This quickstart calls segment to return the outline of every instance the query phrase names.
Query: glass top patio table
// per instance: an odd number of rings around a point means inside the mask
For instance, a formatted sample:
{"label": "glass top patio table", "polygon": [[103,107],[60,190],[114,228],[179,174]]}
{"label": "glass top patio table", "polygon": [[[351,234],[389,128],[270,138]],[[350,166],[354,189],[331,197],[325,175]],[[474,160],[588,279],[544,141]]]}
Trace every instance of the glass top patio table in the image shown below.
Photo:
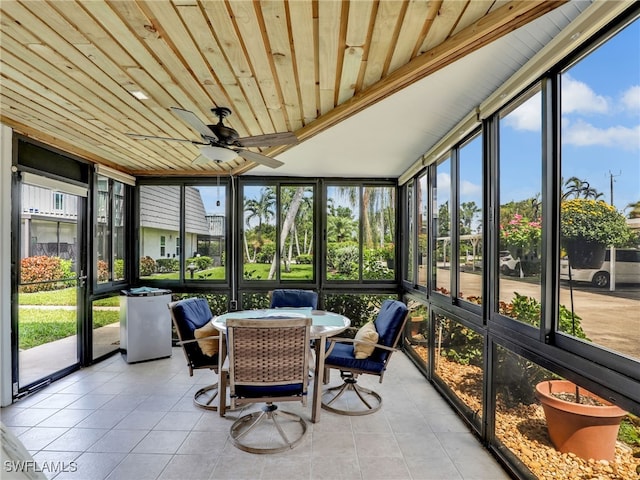
{"label": "glass top patio table", "polygon": [[[350,319],[340,314],[319,310],[313,310],[308,307],[301,308],[288,308],[260,309],[231,312],[212,318],[212,324],[221,334],[221,349],[224,353],[224,336],[226,332],[226,320],[232,318],[252,319],[269,318],[312,318],[310,333],[311,338],[315,340],[316,353],[315,357],[314,384],[311,419],[313,423],[319,422],[322,389],[320,384],[324,367],[326,341],[327,337],[334,336],[342,332],[350,326]],[[225,401],[225,395],[219,395],[221,401]],[[219,409],[221,415],[225,409]],[[224,355],[220,355],[221,362]]]}

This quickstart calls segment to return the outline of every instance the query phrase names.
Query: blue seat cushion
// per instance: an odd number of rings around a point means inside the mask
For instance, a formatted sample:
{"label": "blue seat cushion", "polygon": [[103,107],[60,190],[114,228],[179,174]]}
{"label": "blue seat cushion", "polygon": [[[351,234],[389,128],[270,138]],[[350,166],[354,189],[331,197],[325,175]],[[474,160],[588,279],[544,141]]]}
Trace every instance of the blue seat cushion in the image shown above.
{"label": "blue seat cushion", "polygon": [[291,308],[310,307],[313,309],[317,309],[318,295],[316,292],[310,290],[292,289],[279,289],[272,292],[270,308]]}
{"label": "blue seat cushion", "polygon": [[181,301],[173,307],[173,311],[180,330],[181,337],[185,340],[189,340],[194,339],[194,330],[200,328],[212,319],[212,313],[206,299],[202,298],[190,298]]}
{"label": "blue seat cushion", "polygon": [[303,394],[303,386],[302,382],[297,384],[293,384],[273,386],[258,386],[236,385],[235,390],[235,396],[242,398],[280,397],[294,396]]}
{"label": "blue seat cushion", "polygon": [[384,362],[373,356],[363,359],[355,359],[353,344],[349,343],[336,343],[329,356],[326,357],[325,362],[326,366],[349,369],[355,369],[367,371],[376,374],[380,374],[384,368]]}

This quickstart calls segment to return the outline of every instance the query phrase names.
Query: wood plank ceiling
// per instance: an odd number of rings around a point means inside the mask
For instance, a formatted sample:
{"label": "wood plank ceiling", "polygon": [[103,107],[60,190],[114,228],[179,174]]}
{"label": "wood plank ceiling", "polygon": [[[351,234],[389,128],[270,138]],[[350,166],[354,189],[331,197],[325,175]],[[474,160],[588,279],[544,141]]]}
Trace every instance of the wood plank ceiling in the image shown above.
{"label": "wood plank ceiling", "polygon": [[[294,132],[301,142],[483,46],[565,3],[564,1],[449,0],[419,1],[372,0],[218,1],[190,0],[120,1],[22,1],[4,0],[0,1],[1,121],[14,131],[86,159],[136,175],[199,175],[238,174],[248,172],[255,164],[239,157],[226,163],[191,164],[200,151],[190,143],[134,140],[124,134],[128,132],[199,141],[199,135],[169,110],[171,106],[190,110],[207,124],[218,122],[210,110],[214,106],[227,106],[234,112],[224,121],[243,137],[278,132]],[[287,146],[262,149],[270,157],[286,150]],[[149,99],[139,101],[130,93],[143,91]]]}

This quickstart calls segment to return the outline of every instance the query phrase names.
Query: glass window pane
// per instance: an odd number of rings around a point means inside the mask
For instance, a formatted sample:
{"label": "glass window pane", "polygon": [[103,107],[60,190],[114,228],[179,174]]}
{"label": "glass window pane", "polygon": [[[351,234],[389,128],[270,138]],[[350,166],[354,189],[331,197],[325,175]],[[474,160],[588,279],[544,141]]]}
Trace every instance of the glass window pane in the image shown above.
{"label": "glass window pane", "polygon": [[429,197],[428,193],[427,174],[418,177],[417,199],[418,209],[417,227],[418,237],[418,284],[425,287],[427,283],[428,251],[428,205]]}
{"label": "glass window pane", "polygon": [[414,269],[415,261],[414,255],[416,251],[414,231],[415,227],[415,210],[414,201],[415,203],[414,187],[414,183],[409,183],[406,188],[407,190],[407,202],[405,206],[407,218],[407,227],[405,265],[405,274],[404,279],[409,282],[415,283]]}
{"label": "glass window pane", "polygon": [[185,191],[185,217],[185,240],[176,237],[175,252],[177,258],[183,248],[186,256],[184,277],[188,280],[223,280],[227,277],[224,265],[225,254],[226,210],[226,186],[186,186]]}
{"label": "glass window pane", "polygon": [[111,207],[109,199],[109,178],[102,176],[98,176],[96,223],[95,239],[96,247],[96,261],[97,283],[105,283],[109,281],[111,264],[109,256],[110,252],[111,232],[110,228],[111,222]]}
{"label": "glass window pane", "polygon": [[108,298],[92,301],[92,331],[93,359],[99,358],[115,350],[119,350],[120,336],[120,302],[119,295],[115,295]]}
{"label": "glass window pane", "polygon": [[451,192],[451,163],[450,158],[446,158],[438,163],[436,170],[436,182],[433,193],[435,201],[434,216],[434,230],[436,234],[433,262],[434,266],[435,286],[435,290],[446,295],[450,295],[451,236],[450,196]]}
{"label": "glass window pane", "polygon": [[640,60],[640,20],[636,20],[561,75],[562,122],[561,141],[562,175],[560,289],[560,306],[559,331],[623,354],[635,359],[640,359],[640,258],[638,233],[630,228],[640,220],[640,171],[638,126],[640,122],[639,82]]}
{"label": "glass window pane", "polygon": [[280,279],[285,280],[313,280],[314,276],[313,246],[314,240],[314,211],[313,207],[314,193],[313,186],[296,185],[298,186],[282,186],[280,191],[281,213],[280,236]]}
{"label": "glass window pane", "polygon": [[126,260],[125,255],[125,227],[126,223],[125,202],[125,184],[115,181],[113,183],[113,238],[112,242],[113,258],[113,268],[112,277],[114,281],[125,280],[125,264]]}
{"label": "glass window pane", "polygon": [[465,407],[463,414],[477,426],[481,425],[483,412],[482,406],[483,398],[483,352],[484,341],[481,335],[454,319],[441,314],[435,314],[435,343],[434,374],[450,388],[452,393],[460,400]]}
{"label": "glass window pane", "polygon": [[243,195],[244,209],[243,262],[243,275],[245,280],[255,281],[275,279],[275,265],[272,263],[276,261],[276,186],[272,185],[262,186],[245,186]]}
{"label": "glass window pane", "polygon": [[482,261],[483,257],[482,228],[483,195],[482,186],[482,137],[478,135],[459,149],[459,212],[460,230],[459,247],[460,260],[459,289],[461,297],[474,303],[482,303]]}
{"label": "glass window pane", "polygon": [[528,304],[531,308],[522,308],[504,309],[501,313],[523,322],[538,326],[540,319],[541,279],[540,275],[542,230],[541,225],[542,212],[541,195],[542,185],[541,94],[539,89],[530,93],[513,107],[502,113],[499,120],[499,197],[500,213],[499,251],[497,258],[499,274],[499,300],[505,304],[523,305]]}
{"label": "glass window pane", "polygon": [[363,266],[362,278],[366,280],[393,280],[395,276],[395,187],[364,186],[363,193]]}
{"label": "glass window pane", "polygon": [[327,186],[327,270],[326,275],[328,280],[359,280],[360,251],[359,253],[360,237],[360,188],[356,186]]}
{"label": "glass window pane", "polygon": [[405,302],[409,310],[407,323],[405,329],[404,342],[405,350],[417,360],[419,364],[426,368],[429,363],[429,313],[427,304],[412,297],[406,297]]}
{"label": "glass window pane", "polygon": [[[175,253],[175,245],[180,233],[180,186],[174,185],[142,185],[139,190],[140,194],[140,209],[139,213],[140,221],[139,248],[140,252],[139,267],[140,278],[147,279],[179,279],[179,259]],[[189,225],[187,232],[193,227]],[[195,235],[192,230],[190,235]]]}

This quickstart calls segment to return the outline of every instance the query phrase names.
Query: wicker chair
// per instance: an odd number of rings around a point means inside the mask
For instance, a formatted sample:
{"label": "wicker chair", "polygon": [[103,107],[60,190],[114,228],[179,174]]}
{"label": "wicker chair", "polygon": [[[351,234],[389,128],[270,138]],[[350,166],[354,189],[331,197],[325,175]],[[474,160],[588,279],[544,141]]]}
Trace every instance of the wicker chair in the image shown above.
{"label": "wicker chair", "polygon": [[[306,406],[308,383],[308,362],[311,319],[306,318],[228,319],[226,336],[228,355],[224,368],[228,373],[231,409],[255,403],[266,403],[262,410],[245,415],[236,420],[230,428],[231,441],[237,448],[252,453],[275,453],[292,449],[303,440],[307,428],[305,420],[299,415],[278,409],[274,402],[300,402]],[[271,435],[268,420],[274,424],[280,437]],[[226,376],[222,375],[223,383]]]}
{"label": "wicker chair", "polygon": [[[364,415],[373,413],[380,409],[382,402],[381,396],[374,391],[362,387],[357,384],[358,375],[365,374],[378,376],[380,384],[392,354],[395,350],[404,329],[407,319],[408,310],[405,304],[396,300],[385,300],[371,328],[375,328],[377,343],[361,340],[358,334],[354,338],[330,337],[325,356],[325,381],[328,381],[330,368],[339,370],[343,383],[338,386],[328,388],[323,392],[322,401],[322,408],[332,412],[344,415]],[[364,358],[359,358],[353,344],[370,345],[370,355]],[[342,398],[342,405],[337,401]],[[360,408],[353,406],[357,404]]]}
{"label": "wicker chair", "polygon": [[[218,374],[219,366],[219,355],[217,348],[218,334],[213,335],[213,329],[208,330],[212,316],[207,300],[203,298],[189,298],[184,300],[169,303],[168,306],[178,338],[177,344],[181,346],[186,359],[190,376],[193,376],[193,371],[197,369],[209,369]],[[218,394],[218,384],[217,382],[199,389],[194,396],[194,404],[208,410],[217,410],[218,408],[215,402]],[[198,332],[207,332],[201,336]]]}

